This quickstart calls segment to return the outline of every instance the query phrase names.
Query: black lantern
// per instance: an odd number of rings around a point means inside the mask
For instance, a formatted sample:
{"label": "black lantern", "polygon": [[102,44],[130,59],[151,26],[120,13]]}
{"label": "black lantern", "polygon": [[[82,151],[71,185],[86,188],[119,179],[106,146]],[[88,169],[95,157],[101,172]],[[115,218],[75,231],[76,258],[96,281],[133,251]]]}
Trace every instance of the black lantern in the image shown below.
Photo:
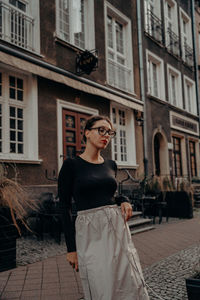
{"label": "black lantern", "polygon": [[83,53],[77,54],[76,61],[76,73],[79,75],[85,74],[89,75],[91,72],[96,70],[98,66],[98,55],[97,50],[93,50],[91,51],[85,50]]}

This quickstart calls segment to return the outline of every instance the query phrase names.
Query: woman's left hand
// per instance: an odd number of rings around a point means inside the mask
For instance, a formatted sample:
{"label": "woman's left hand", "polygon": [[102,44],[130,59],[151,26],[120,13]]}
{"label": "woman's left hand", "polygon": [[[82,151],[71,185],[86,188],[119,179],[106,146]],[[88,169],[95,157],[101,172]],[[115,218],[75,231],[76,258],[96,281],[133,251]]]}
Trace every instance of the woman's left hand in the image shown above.
{"label": "woman's left hand", "polygon": [[122,202],[121,205],[121,209],[122,215],[125,219],[125,221],[127,221],[131,218],[133,214],[133,210],[131,204],[127,202]]}

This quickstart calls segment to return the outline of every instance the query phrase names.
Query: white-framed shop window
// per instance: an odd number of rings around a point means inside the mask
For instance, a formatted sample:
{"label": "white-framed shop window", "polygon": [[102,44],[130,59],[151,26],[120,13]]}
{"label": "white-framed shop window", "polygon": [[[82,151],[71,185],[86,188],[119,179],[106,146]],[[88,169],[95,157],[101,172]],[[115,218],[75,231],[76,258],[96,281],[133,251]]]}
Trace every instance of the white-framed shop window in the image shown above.
{"label": "white-framed shop window", "polygon": [[181,73],[176,69],[169,65],[167,65],[168,84],[168,90],[169,102],[173,105],[180,108],[183,108],[182,89],[182,86]]}
{"label": "white-framed shop window", "polygon": [[184,83],[185,101],[185,107],[186,111],[187,111],[191,113],[196,115],[197,113],[197,100],[196,96],[195,81],[194,81],[188,77],[184,75]]}
{"label": "white-framed shop window", "polygon": [[32,52],[40,53],[40,19],[39,4],[39,0],[33,0],[35,1],[27,0],[3,0],[5,1],[0,1],[1,5],[1,18],[0,35],[0,39],[4,40],[19,47]]}
{"label": "white-framed shop window", "polygon": [[10,70],[2,68],[0,71],[1,86],[0,91],[0,159],[9,160],[34,161],[38,161],[38,131],[37,92],[37,78],[31,75],[22,74],[14,70]]}
{"label": "white-framed shop window", "polygon": [[56,0],[56,33],[57,37],[58,37],[66,42],[71,44],[79,48],[84,49],[91,50],[95,48],[94,20],[94,0]]}
{"label": "white-framed shop window", "polygon": [[180,19],[181,39],[182,57],[182,58],[189,66],[193,66],[194,62],[193,61],[193,48],[192,35],[191,18],[187,15],[185,11],[180,8]]}
{"label": "white-framed shop window", "polygon": [[107,76],[107,80],[108,84],[119,89],[130,93],[134,93],[133,74],[133,62],[131,26],[131,20],[129,19],[110,4],[107,2],[105,2],[105,17],[106,39],[106,58]]}
{"label": "white-framed shop window", "polygon": [[117,165],[132,166],[136,166],[136,160],[135,135],[134,116],[132,111],[123,107],[115,105],[113,102],[111,105],[111,117],[112,121],[117,133],[114,139],[112,139],[112,158],[119,164]]}
{"label": "white-framed shop window", "polygon": [[151,52],[147,50],[146,53],[147,70],[148,88],[148,94],[149,94],[162,100],[165,100],[165,94],[164,75],[164,67],[163,60]]}

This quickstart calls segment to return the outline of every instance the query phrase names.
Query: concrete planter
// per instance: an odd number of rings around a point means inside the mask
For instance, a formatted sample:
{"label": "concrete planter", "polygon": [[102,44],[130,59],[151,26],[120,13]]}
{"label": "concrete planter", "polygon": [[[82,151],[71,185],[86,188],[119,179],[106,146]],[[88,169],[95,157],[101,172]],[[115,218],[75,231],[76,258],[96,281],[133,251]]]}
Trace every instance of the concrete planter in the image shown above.
{"label": "concrete planter", "polygon": [[0,210],[0,272],[8,270],[16,267],[16,239],[18,236],[17,230],[13,223],[9,208],[5,207],[1,207]]}
{"label": "concrete planter", "polygon": [[187,192],[183,191],[173,191],[171,192],[166,192],[165,201],[167,202],[167,206],[168,212],[167,212],[169,217],[188,218],[193,218],[193,214],[192,201],[190,196]]}
{"label": "concrete planter", "polygon": [[188,298],[188,300],[196,300],[200,299],[200,278],[187,278],[186,281],[186,286]]}

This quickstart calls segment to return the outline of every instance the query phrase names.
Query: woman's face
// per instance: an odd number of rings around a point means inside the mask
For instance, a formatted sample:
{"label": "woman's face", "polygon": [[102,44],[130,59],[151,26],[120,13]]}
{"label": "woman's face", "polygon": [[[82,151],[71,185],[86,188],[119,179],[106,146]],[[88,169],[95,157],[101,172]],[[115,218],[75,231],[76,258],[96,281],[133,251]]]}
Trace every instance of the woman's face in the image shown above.
{"label": "woman's face", "polygon": [[87,143],[89,143],[91,144],[98,149],[105,149],[110,141],[110,137],[107,132],[104,136],[103,134],[103,136],[99,134],[98,129],[92,129],[93,128],[99,128],[108,130],[112,130],[111,125],[105,120],[100,120],[96,122],[92,127],[91,130],[86,130],[85,135],[87,139]]}

